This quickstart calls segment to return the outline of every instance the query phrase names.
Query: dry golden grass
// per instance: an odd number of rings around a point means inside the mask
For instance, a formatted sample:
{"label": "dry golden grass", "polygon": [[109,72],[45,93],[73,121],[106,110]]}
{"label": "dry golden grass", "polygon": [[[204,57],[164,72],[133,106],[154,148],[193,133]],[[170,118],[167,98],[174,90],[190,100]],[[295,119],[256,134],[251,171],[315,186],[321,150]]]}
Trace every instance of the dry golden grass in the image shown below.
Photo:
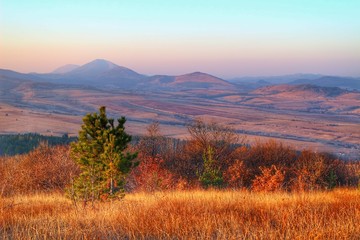
{"label": "dry golden grass", "polygon": [[360,190],[339,189],[331,192],[289,193],[256,193],[237,191],[197,191],[145,193],[128,194],[122,201],[109,202],[96,204],[94,208],[89,207],[76,209],[68,199],[58,194],[18,196],[0,199],[0,235],[2,239],[175,239],[360,239]]}

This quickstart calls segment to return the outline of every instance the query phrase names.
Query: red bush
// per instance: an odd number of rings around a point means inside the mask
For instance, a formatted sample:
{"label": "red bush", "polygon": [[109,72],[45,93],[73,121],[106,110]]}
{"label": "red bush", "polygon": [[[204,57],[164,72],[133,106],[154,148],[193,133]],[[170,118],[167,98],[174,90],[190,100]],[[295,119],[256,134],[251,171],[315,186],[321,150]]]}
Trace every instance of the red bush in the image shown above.
{"label": "red bush", "polygon": [[127,183],[128,189],[138,191],[155,191],[168,190],[182,187],[182,185],[186,185],[184,181],[177,180],[174,175],[168,170],[163,167],[163,160],[159,157],[150,157],[146,156],[141,159],[140,163],[130,174],[127,179]]}

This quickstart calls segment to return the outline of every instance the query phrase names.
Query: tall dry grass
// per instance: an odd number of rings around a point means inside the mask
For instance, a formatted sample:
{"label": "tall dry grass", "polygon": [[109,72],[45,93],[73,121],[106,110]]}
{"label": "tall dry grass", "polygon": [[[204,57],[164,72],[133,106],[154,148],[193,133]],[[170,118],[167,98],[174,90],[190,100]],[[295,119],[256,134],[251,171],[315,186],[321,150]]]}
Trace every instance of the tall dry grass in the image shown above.
{"label": "tall dry grass", "polygon": [[20,195],[0,199],[0,235],[2,239],[360,239],[360,190],[338,189],[330,192],[284,193],[259,193],[240,191],[185,191],[129,194],[121,201],[98,203],[92,208],[75,208],[70,201],[59,194],[27,195]]}

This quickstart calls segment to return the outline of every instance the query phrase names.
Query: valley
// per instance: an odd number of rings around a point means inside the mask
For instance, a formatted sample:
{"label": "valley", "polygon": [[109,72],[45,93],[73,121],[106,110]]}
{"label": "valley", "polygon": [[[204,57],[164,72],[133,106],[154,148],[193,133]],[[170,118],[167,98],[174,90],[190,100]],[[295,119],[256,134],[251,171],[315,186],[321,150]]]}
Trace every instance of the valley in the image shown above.
{"label": "valley", "polygon": [[[125,78],[110,73],[119,72],[116,65],[101,61],[86,66],[85,70],[74,69],[80,81],[71,80],[71,73],[37,75],[1,72],[0,77],[0,134],[9,134],[31,132],[59,136],[65,133],[75,137],[82,123],[82,117],[87,113],[96,111],[102,105],[106,106],[111,117],[127,116],[127,129],[131,134],[138,135],[144,134],[147,125],[155,120],[160,123],[162,133],[168,137],[187,138],[186,126],[193,118],[200,118],[209,121],[213,121],[230,126],[240,134],[246,136],[249,142],[276,139],[299,149],[311,148],[316,151],[327,151],[347,157],[358,158],[360,151],[360,91],[334,87],[327,87],[304,84],[298,85],[284,84],[258,87],[251,90],[204,73],[194,73],[176,77],[168,76],[146,77],[133,71],[127,72]],[[95,78],[85,83],[86,76]],[[102,81],[100,76],[106,76]],[[62,83],[62,76],[66,80]]]}

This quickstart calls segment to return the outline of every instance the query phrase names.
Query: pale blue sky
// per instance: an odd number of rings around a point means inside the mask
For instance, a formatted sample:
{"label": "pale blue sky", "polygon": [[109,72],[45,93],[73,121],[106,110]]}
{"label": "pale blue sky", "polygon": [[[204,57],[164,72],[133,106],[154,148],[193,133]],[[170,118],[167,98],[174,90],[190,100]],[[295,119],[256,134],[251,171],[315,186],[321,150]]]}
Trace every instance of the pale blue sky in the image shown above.
{"label": "pale blue sky", "polygon": [[145,74],[178,74],[195,71],[202,71],[226,78],[249,75],[271,75],[295,73],[315,73],[360,76],[360,0],[354,0],[297,0],[285,0],[267,1],[263,0],[183,1],[100,1],[84,0],[62,1],[0,0],[0,68],[8,68],[24,72],[34,71],[47,72],[67,63],[83,64],[96,58],[104,58]]}

